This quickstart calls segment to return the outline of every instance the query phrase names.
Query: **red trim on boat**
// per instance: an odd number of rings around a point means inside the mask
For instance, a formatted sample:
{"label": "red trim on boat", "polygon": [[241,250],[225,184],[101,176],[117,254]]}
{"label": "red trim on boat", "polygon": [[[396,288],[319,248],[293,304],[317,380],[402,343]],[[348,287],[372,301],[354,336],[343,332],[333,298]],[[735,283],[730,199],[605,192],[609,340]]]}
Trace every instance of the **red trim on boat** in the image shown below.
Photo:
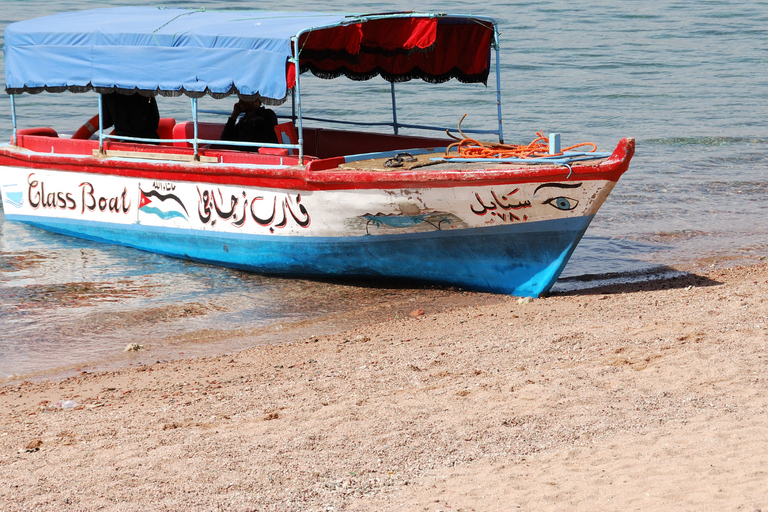
{"label": "red trim on boat", "polygon": [[[97,141],[76,141],[51,137],[23,135],[19,143],[29,148],[33,146],[40,152],[9,146],[0,148],[0,165],[46,170],[111,175],[166,181],[185,181],[300,190],[387,189],[410,187],[434,188],[548,181],[601,180],[616,181],[627,169],[635,147],[634,139],[622,139],[611,156],[598,165],[544,166],[515,167],[498,164],[492,168],[468,172],[461,170],[435,170],[428,167],[406,171],[374,172],[344,170],[337,167],[345,161],[343,157],[310,160],[306,166],[298,166],[298,157],[229,151],[201,151],[201,157],[212,156],[223,159],[225,163],[211,164],[165,160],[151,161],[126,158],[101,158],[92,156],[93,150],[97,148]],[[136,152],[192,155],[191,149],[131,144],[110,144],[109,149]],[[69,149],[74,151],[66,155],[42,152],[47,147],[49,152],[55,145],[59,149]]]}

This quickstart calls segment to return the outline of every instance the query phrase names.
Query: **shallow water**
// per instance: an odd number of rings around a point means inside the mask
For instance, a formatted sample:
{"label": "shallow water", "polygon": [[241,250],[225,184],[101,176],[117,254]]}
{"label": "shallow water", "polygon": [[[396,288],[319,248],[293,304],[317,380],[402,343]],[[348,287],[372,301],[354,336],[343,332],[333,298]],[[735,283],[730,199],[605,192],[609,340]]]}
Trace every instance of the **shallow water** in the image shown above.
{"label": "shallow water", "polygon": [[[736,1],[594,2],[576,7],[568,1],[543,2],[425,2],[422,9],[491,15],[499,20],[501,33],[504,130],[506,142],[529,142],[537,131],[561,133],[564,146],[590,140],[609,152],[624,135],[637,138],[637,152],[629,169],[598,214],[554,290],[590,286],[583,276],[624,280],[699,260],[750,262],[768,255],[768,153],[767,149],[768,85],[766,78],[768,2],[753,2],[748,9]],[[0,217],[0,377],[100,363],[127,364],[126,343],[137,341],[156,351],[194,353],[203,333],[232,331],[254,333],[304,321],[313,321],[369,307],[373,311],[423,291],[268,278],[55,235],[4,220]],[[434,85],[415,82],[397,85],[399,122],[453,126],[467,112],[464,128],[492,128],[495,122],[494,88],[454,83]],[[388,84],[377,80],[359,83],[302,78],[303,102],[309,116],[386,122],[390,118]],[[17,98],[19,127],[49,125],[62,132],[72,131],[93,115],[97,104],[94,94],[42,94]],[[0,25],[53,12],[120,5],[116,2],[5,0]],[[259,4],[260,9],[347,11],[357,12],[413,8],[409,3],[289,2]],[[189,102],[185,99],[159,98],[162,115],[189,120]],[[0,95],[0,139],[8,141],[11,131],[9,99]],[[206,2],[206,8],[253,8],[253,3],[215,0]],[[228,112],[233,101],[205,99],[200,108]],[[232,345],[216,341],[214,350],[226,351]],[[157,5],[140,0],[131,4]],[[165,1],[168,6],[189,4]]]}

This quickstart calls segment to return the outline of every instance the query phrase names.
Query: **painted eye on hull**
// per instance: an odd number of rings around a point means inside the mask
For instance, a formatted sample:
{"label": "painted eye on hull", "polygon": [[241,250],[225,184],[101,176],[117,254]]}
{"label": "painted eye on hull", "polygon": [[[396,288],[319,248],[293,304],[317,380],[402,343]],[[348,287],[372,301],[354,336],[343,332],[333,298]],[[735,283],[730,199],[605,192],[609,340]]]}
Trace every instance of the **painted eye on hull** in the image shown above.
{"label": "painted eye on hull", "polygon": [[578,206],[578,200],[571,198],[561,196],[551,198],[543,202],[543,204],[548,204],[560,210],[567,211],[572,210]]}

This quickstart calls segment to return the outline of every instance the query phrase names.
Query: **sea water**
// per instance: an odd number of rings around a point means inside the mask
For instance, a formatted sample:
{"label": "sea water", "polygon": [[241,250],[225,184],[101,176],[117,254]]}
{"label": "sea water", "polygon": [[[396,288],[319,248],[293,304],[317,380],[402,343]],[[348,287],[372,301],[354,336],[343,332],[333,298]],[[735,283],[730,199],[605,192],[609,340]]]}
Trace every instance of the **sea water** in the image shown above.
{"label": "sea water", "polygon": [[[749,263],[768,256],[768,130],[768,37],[768,2],[682,0],[673,2],[606,1],[579,2],[425,1],[418,6],[428,11],[484,14],[498,19],[501,36],[501,76],[505,142],[529,143],[537,132],[560,133],[564,146],[586,141],[595,142],[601,151],[612,151],[620,137],[635,137],[638,147],[629,169],[601,209],[554,289],[564,291],[593,283],[656,274],[697,261]],[[362,306],[401,300],[408,290],[265,277],[57,235],[5,220],[0,210],[0,379],[64,367],[76,367],[111,360],[126,364],[122,350],[128,342],[155,344],[164,339],[177,352],[191,353],[208,332],[249,332],[339,314]],[[398,122],[455,127],[465,113],[463,128],[496,128],[495,73],[487,86],[450,83],[435,85],[417,81],[398,85]],[[389,85],[380,78],[365,82],[327,81],[302,76],[302,102],[307,116],[385,123],[391,119]],[[73,132],[97,110],[96,94],[45,94],[17,96],[18,127],[51,126],[61,132]],[[163,2],[165,6],[216,9],[307,10],[360,13],[413,9],[412,2],[352,2],[347,0],[259,2],[209,0],[203,3]],[[123,5],[129,2],[58,0],[2,0],[0,29],[12,22],[57,12]],[[183,98],[158,98],[162,116],[191,119],[189,100]],[[0,98],[0,140],[9,140],[12,126],[9,98],[3,94]],[[202,110],[228,113],[234,99],[200,101]],[[210,113],[200,119],[222,121],[221,115]],[[158,5],[154,2],[133,0],[130,5]],[[288,115],[290,102],[275,111]]]}

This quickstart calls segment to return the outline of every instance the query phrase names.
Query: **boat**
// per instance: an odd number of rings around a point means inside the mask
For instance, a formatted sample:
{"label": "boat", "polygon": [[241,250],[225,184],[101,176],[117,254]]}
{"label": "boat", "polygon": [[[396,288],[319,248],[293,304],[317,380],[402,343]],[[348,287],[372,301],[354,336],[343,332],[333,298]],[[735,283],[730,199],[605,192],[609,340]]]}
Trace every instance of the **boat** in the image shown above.
{"label": "boat", "polygon": [[[510,295],[537,297],[550,291],[601,205],[626,169],[634,152],[634,139],[622,138],[611,153],[579,146],[563,148],[558,134],[540,134],[532,144],[505,144],[502,127],[498,24],[493,18],[471,15],[410,12],[351,14],[308,12],[219,11],[145,7],[116,7],[55,14],[10,24],[5,32],[6,90],[11,100],[13,131],[10,142],[0,147],[0,189],[6,219],[57,233],[268,275],[316,278],[354,278],[415,281]],[[155,140],[115,135],[104,129],[101,116],[90,119],[71,137],[51,127],[18,127],[16,112],[27,94],[68,92],[93,94],[98,113],[103,114],[103,95],[111,93],[189,97],[191,119],[161,118]],[[406,81],[487,83],[495,72],[498,125],[487,131],[398,123],[394,85]],[[393,118],[385,123],[392,133],[368,126],[343,127],[307,116],[302,107],[302,75],[307,72],[321,78],[384,79],[390,85]],[[219,143],[224,123],[200,122],[198,99],[204,97],[258,99],[267,106],[290,104],[291,112],[275,127],[278,143]],[[432,129],[435,136],[403,134],[409,129]]]}

